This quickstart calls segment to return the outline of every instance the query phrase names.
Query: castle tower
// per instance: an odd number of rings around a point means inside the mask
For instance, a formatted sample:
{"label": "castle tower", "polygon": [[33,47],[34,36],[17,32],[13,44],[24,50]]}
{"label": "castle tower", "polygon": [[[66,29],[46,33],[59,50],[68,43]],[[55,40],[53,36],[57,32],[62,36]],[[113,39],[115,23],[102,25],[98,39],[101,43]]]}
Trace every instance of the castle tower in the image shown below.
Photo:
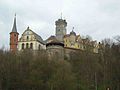
{"label": "castle tower", "polygon": [[13,27],[12,30],[12,32],[10,32],[10,51],[14,51],[13,52],[17,51],[18,39],[18,37],[19,33],[17,32],[16,21],[16,14],[15,14]]}
{"label": "castle tower", "polygon": [[66,35],[67,30],[66,32],[67,23],[65,19],[64,21],[61,16],[61,19],[59,19],[55,22],[56,28],[56,36],[57,40],[60,40],[58,41],[63,42],[63,38],[65,34]]}

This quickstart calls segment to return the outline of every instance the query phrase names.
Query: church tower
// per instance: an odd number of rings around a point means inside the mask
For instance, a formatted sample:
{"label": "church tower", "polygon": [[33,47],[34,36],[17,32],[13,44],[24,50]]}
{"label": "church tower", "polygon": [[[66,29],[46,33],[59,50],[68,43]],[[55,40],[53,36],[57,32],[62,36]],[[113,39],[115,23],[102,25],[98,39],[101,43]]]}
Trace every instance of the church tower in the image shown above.
{"label": "church tower", "polygon": [[12,32],[10,32],[10,51],[14,51],[13,52],[17,51],[18,39],[18,37],[19,33],[17,32],[16,21],[16,14],[15,14],[13,27],[12,30]]}
{"label": "church tower", "polygon": [[58,41],[63,42],[63,38],[65,34],[66,35],[67,30],[66,32],[67,23],[65,19],[64,21],[61,16],[61,19],[59,19],[55,22],[56,28],[56,36],[57,40],[60,40]]}

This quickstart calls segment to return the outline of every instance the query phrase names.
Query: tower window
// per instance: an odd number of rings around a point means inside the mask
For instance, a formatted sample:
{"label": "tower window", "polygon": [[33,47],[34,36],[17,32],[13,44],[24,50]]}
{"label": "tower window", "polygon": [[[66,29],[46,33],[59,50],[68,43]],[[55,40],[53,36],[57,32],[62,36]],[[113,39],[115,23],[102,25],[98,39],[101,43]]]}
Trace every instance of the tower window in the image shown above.
{"label": "tower window", "polygon": [[22,49],[24,49],[24,42],[22,45]]}
{"label": "tower window", "polygon": [[26,43],[26,49],[28,49],[28,43]]}
{"label": "tower window", "polygon": [[33,43],[30,43],[30,49],[33,49]]}
{"label": "tower window", "polygon": [[16,34],[13,35],[16,37]]}

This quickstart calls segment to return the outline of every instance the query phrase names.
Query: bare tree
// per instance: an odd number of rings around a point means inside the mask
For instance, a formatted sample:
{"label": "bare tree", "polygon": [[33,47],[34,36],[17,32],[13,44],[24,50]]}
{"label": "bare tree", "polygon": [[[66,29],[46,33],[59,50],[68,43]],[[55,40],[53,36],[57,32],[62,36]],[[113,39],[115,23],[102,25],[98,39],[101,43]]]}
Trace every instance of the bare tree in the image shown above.
{"label": "bare tree", "polygon": [[118,35],[114,37],[115,40],[120,43],[120,36]]}

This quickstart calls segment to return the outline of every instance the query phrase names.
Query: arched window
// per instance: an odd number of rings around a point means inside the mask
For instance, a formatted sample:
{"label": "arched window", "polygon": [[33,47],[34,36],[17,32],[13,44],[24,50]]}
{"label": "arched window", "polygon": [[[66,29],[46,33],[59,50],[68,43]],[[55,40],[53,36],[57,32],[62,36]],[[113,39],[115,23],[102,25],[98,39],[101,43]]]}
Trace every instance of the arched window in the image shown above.
{"label": "arched window", "polygon": [[26,43],[26,49],[28,49],[28,43]]}
{"label": "arched window", "polygon": [[29,40],[29,36],[27,36],[27,40]]}
{"label": "arched window", "polygon": [[33,49],[33,43],[30,43],[30,49]]}
{"label": "arched window", "polygon": [[24,43],[22,43],[22,49],[24,49]]}
{"label": "arched window", "polygon": [[16,34],[14,34],[14,37],[16,37]]}
{"label": "arched window", "polygon": [[41,50],[41,46],[40,43],[38,49]]}

